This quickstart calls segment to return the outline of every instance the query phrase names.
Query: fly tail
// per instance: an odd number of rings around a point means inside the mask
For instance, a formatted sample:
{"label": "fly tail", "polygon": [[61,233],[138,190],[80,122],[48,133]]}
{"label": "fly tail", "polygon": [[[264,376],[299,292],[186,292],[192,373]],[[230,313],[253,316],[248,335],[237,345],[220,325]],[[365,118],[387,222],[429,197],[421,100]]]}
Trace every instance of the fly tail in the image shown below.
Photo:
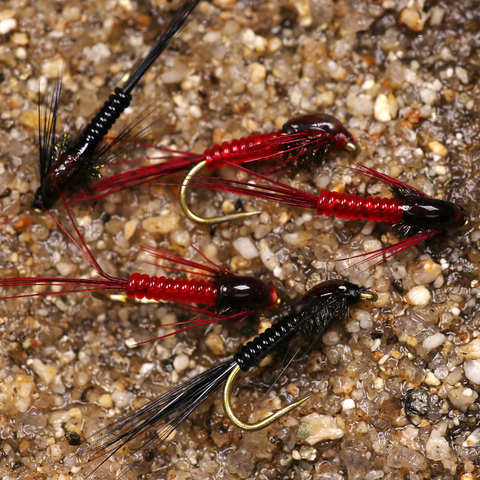
{"label": "fly tail", "polygon": [[[126,465],[118,475],[117,479],[122,477],[144,459],[161,446],[176,429],[196,408],[222,385],[236,365],[235,361],[231,359],[202,373],[171,389],[153,401],[123,417],[110,426],[98,432],[90,439],[92,443],[80,452],[81,457],[88,455],[90,462],[101,460],[88,475],[87,480],[98,469],[111,459],[117,452],[127,450],[125,459]],[[129,452],[128,443],[135,440],[135,447]]]}

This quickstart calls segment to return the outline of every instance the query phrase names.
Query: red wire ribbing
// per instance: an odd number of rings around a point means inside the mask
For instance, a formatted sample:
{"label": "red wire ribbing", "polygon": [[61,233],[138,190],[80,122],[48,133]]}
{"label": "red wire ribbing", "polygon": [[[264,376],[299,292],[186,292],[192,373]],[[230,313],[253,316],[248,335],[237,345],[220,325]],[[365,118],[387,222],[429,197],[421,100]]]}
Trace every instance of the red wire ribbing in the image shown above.
{"label": "red wire ribbing", "polygon": [[334,215],[338,218],[349,219],[355,220],[360,219],[375,222],[398,223],[402,218],[404,211],[400,208],[403,204],[402,200],[394,198],[366,197],[346,193],[340,194],[334,191],[324,190],[318,198],[316,209],[316,214],[328,217]]}
{"label": "red wire ribbing", "polygon": [[128,280],[126,291],[129,298],[162,300],[174,302],[199,304],[209,306],[215,306],[218,294],[218,291],[213,281],[207,280],[185,279],[150,276],[145,274],[135,273]]}
{"label": "red wire ribbing", "polygon": [[259,159],[265,157],[271,156],[280,152],[282,145],[274,142],[278,137],[282,136],[282,132],[275,131],[262,134],[255,134],[228,142],[223,142],[221,145],[217,144],[204,151],[204,157],[207,167],[212,168],[210,169],[223,167],[225,161],[233,163],[241,162],[242,163]]}

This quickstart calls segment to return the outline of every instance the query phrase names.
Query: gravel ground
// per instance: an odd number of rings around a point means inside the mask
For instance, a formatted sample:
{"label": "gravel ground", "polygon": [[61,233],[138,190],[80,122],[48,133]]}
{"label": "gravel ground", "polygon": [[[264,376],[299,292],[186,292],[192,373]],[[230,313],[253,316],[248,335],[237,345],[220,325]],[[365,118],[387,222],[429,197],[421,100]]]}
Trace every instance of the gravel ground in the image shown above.
{"label": "gravel ground", "polygon": [[[219,0],[199,4],[186,28],[134,92],[133,105],[115,127],[117,133],[147,107],[153,109],[155,139],[168,147],[202,151],[216,142],[279,128],[294,114],[325,111],[342,120],[364,149],[359,161],[418,187],[429,195],[458,202],[471,213],[471,230],[450,231],[366,271],[346,270],[343,259],[388,244],[388,226],[313,217],[312,213],[244,199],[244,209],[262,208],[263,214],[248,220],[212,228],[196,226],[182,216],[175,188],[154,185],[114,195],[94,206],[76,206],[71,210],[92,252],[108,273],[124,278],[135,271],[158,274],[163,271],[134,246],[141,243],[198,259],[188,247],[191,243],[216,262],[242,274],[254,274],[275,284],[285,306],[323,279],[344,277],[376,291],[380,300],[353,309],[347,324],[334,326],[308,358],[294,363],[267,395],[263,394],[279,372],[281,361],[264,366],[238,382],[235,399],[238,415],[249,420],[311,392],[313,398],[265,431],[245,434],[225,420],[219,394],[206,401],[156,454],[123,477],[178,480],[249,479],[478,479],[480,448],[480,318],[478,311],[480,254],[478,168],[479,1],[286,0],[282,2]],[[239,325],[216,325],[134,348],[134,344],[168,330],[160,326],[186,316],[172,307],[119,303],[81,293],[1,301],[0,307],[0,475],[1,479],[82,479],[93,467],[74,454],[87,445],[86,438],[113,419],[228,357],[269,322],[265,319]],[[39,181],[37,94],[50,92],[59,71],[64,71],[59,124],[74,133],[92,116],[111,91],[155,39],[179,2],[115,0],[50,1],[6,0],[0,6],[0,188],[0,276],[92,276],[92,269],[47,215],[29,209]],[[282,172],[278,177],[313,193],[325,188],[372,194],[386,194],[386,188],[337,165],[349,161],[341,155],[322,165]],[[196,210],[211,215],[236,203],[235,196],[195,192]],[[114,478],[128,451],[122,451],[88,478]],[[71,226],[63,206],[53,212],[65,227]]]}

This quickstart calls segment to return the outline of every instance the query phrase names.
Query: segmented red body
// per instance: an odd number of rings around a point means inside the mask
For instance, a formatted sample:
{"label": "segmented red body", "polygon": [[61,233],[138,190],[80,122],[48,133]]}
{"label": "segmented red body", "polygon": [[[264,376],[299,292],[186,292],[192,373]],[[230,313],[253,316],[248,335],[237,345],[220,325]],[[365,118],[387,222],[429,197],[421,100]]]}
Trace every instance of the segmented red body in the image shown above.
{"label": "segmented red body", "polygon": [[142,298],[153,299],[156,301],[167,301],[198,304],[215,307],[218,295],[218,289],[213,281],[207,280],[186,279],[151,276],[145,274],[135,273],[129,278],[126,289],[127,296],[131,298],[144,299]]}
{"label": "segmented red body", "polygon": [[273,132],[261,134],[255,134],[219,144],[217,144],[210,148],[204,151],[204,158],[207,167],[211,169],[223,167],[225,161],[233,163],[254,161],[266,157],[275,155],[281,152],[282,146],[280,142],[276,143],[273,141],[283,135],[278,130]]}
{"label": "segmented red body", "polygon": [[346,193],[340,194],[334,191],[324,190],[318,198],[316,209],[316,214],[328,217],[334,215],[338,218],[349,219],[355,220],[360,219],[375,222],[399,223],[405,211],[400,208],[403,204],[403,200],[394,198],[366,197]]}

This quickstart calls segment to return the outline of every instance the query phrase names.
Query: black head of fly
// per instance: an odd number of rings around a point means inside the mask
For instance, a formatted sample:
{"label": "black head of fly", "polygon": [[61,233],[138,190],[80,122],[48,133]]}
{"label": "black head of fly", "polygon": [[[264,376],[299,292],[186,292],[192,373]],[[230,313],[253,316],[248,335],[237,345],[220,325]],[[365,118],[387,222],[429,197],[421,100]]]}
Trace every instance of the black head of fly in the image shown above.
{"label": "black head of fly", "polygon": [[[294,138],[298,136],[299,142],[292,141],[292,146],[288,149],[294,151],[298,148],[302,148],[304,150],[296,157],[302,161],[323,161],[324,157],[332,150],[337,151],[346,151],[355,157],[358,156],[361,150],[354,138],[341,122],[333,116],[321,113],[298,116],[283,124],[282,131],[286,134],[290,134]],[[297,147],[295,143],[299,144]]]}
{"label": "black head of fly", "polygon": [[52,99],[52,108],[49,122],[45,122],[43,128],[43,138],[40,142],[40,158],[41,184],[35,194],[35,199],[32,206],[35,210],[44,209],[49,210],[59,198],[60,194],[72,188],[77,187],[88,180],[92,173],[96,174],[98,167],[105,163],[105,150],[102,150],[101,145],[107,133],[130,104],[131,100],[131,92],[152,64],[165,49],[174,36],[181,30],[199,0],[187,0],[177,12],[175,16],[150,51],[128,78],[122,88],[117,87],[98,112],[82,130],[72,142],[63,146],[63,150],[55,157],[53,153],[55,142],[55,133],[61,85],[59,80]]}
{"label": "black head of fly", "polygon": [[402,188],[391,187],[394,195],[402,200],[404,204],[399,208],[404,211],[401,220],[398,224],[394,226],[394,232],[400,238],[404,238],[423,233],[463,228],[469,225],[469,216],[463,207],[452,202],[433,198],[432,198],[406,186]]}

